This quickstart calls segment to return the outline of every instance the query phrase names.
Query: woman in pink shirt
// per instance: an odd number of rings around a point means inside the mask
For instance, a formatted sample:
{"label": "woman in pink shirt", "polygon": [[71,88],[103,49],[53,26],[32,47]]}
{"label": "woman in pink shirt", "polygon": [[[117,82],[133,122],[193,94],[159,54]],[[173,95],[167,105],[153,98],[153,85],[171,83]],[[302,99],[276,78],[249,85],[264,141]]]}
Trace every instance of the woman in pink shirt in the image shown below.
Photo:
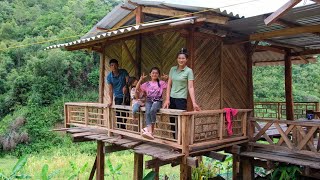
{"label": "woman in pink shirt", "polygon": [[145,111],[146,119],[146,123],[147,127],[142,129],[142,136],[148,139],[154,139],[153,135],[154,131],[154,127],[156,120],[156,115],[162,105],[163,97],[162,99],[163,90],[167,88],[167,84],[166,82],[159,79],[160,73],[160,72],[159,68],[155,67],[153,67],[150,72],[150,74],[151,80],[142,84],[140,87],[140,85],[142,81],[146,76],[143,74],[137,84],[136,88],[146,93],[146,100],[145,105],[146,113]]}

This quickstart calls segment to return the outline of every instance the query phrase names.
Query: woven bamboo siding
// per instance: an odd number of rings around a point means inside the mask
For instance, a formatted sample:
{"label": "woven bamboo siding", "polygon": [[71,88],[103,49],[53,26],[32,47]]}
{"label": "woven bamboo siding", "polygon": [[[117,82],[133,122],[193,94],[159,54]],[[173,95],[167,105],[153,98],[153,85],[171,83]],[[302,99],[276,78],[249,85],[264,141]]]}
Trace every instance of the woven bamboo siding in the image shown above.
{"label": "woven bamboo siding", "polygon": [[151,36],[143,37],[142,42],[142,72],[149,73],[150,69],[155,66],[159,67],[161,71],[161,74],[164,73],[168,74],[170,70],[171,67],[177,65],[176,58],[178,51],[183,47],[185,47],[185,43],[186,43],[184,38],[180,37],[180,34],[176,32],[169,32],[171,33],[167,33]]}
{"label": "woven bamboo siding", "polygon": [[221,76],[220,69],[221,57],[220,59],[221,51],[221,42],[219,39],[207,38],[195,37],[195,50],[194,67],[193,69],[195,77],[194,86],[195,84],[195,89],[196,99],[202,109],[220,109],[220,92],[221,82],[220,84]]}
{"label": "woven bamboo siding", "polygon": [[[105,81],[107,76],[110,72],[109,63],[110,58],[111,59],[117,59],[119,62],[119,67],[127,70],[130,76],[133,76],[135,72],[134,66],[131,62],[129,58],[129,54],[125,51],[122,43],[116,43],[106,47],[106,57],[105,62],[106,60],[105,67],[105,79],[104,77]],[[127,45],[134,59],[135,57],[135,40],[128,40],[124,42],[127,44]],[[105,103],[109,102],[108,97],[108,84],[106,83],[105,82],[103,103]]]}
{"label": "woven bamboo siding", "polygon": [[223,72],[223,102],[222,107],[242,108],[247,108],[248,106],[247,80],[246,74],[247,70],[246,57],[246,53],[244,47],[240,45],[227,45],[223,47],[222,61],[223,65],[222,64]]}

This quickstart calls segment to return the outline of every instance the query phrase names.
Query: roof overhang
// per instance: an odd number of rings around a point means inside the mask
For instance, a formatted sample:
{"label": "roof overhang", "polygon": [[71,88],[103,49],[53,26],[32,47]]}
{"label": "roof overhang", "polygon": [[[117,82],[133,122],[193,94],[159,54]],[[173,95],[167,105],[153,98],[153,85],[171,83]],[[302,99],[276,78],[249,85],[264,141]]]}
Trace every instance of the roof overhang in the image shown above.
{"label": "roof overhang", "polygon": [[133,37],[138,34],[142,34],[151,32],[168,30],[171,29],[180,28],[184,26],[200,24],[206,19],[194,17],[185,17],[187,18],[182,18],[163,21],[147,23],[144,24],[131,26],[112,31],[106,32],[101,33],[97,35],[91,37],[79,39],[71,42],[53,45],[46,47],[44,50],[59,48],[63,48],[67,50],[77,50],[84,49],[92,47],[96,45],[101,46],[105,45],[110,42],[121,39]]}

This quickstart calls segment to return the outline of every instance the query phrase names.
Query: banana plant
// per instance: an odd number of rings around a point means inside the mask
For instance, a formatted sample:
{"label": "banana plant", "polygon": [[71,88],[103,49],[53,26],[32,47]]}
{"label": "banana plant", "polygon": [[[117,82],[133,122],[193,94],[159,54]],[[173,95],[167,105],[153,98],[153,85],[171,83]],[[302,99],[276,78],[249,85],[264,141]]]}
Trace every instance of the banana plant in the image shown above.
{"label": "banana plant", "polygon": [[49,174],[48,173],[48,166],[46,163],[42,168],[41,175],[41,179],[44,180],[49,180],[51,179],[58,174],[60,170],[56,170],[52,172]]}
{"label": "banana plant", "polygon": [[15,165],[12,170],[10,174],[11,175],[5,175],[1,170],[0,173],[0,180],[6,180],[23,179],[29,179],[32,177],[26,174],[24,174],[20,172],[25,165],[27,161],[27,157],[26,156],[22,156]]}
{"label": "banana plant", "polygon": [[71,176],[67,179],[70,180],[76,179],[78,180],[80,178],[80,174],[81,174],[86,170],[88,166],[88,162],[83,165],[82,167],[79,167],[76,165],[77,164],[71,161],[69,161],[69,163],[72,169],[72,171]]}
{"label": "banana plant", "polygon": [[121,175],[121,170],[120,172],[122,165],[123,164],[119,164],[114,168],[112,164],[110,159],[108,158],[106,163],[107,163],[108,168],[110,172],[111,173],[106,174],[106,176],[111,176],[112,180],[118,179],[118,175]]}

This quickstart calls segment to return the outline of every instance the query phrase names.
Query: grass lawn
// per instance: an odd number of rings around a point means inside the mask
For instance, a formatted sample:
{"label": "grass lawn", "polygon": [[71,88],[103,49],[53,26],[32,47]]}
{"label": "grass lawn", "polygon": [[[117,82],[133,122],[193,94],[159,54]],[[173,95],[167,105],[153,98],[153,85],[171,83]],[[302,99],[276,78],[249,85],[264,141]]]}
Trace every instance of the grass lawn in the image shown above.
{"label": "grass lawn", "polygon": [[[75,163],[79,167],[81,167],[88,162],[88,166],[84,173],[80,174],[79,179],[88,179],[93,164],[96,156],[92,153],[87,153],[81,152],[83,149],[80,144],[79,147],[61,148],[52,149],[38,154],[34,154],[28,155],[28,160],[26,165],[23,170],[24,174],[32,175],[32,179],[41,179],[41,173],[42,167],[47,163],[49,167],[49,174],[55,170],[59,170],[59,173],[52,179],[68,179],[72,173],[72,169],[69,163],[70,160]],[[132,179],[133,173],[133,153],[129,151],[123,151],[105,155],[107,160],[109,157],[112,163],[115,168],[118,164],[122,164],[121,171],[121,175],[117,175],[119,179]],[[7,156],[0,158],[0,168],[4,174],[8,175],[11,171],[18,159],[12,156]],[[160,168],[160,176],[164,176],[165,173],[170,179],[179,179],[179,166],[173,167],[169,165]],[[110,172],[106,164],[105,174],[109,174]],[[95,151],[95,143],[90,145],[86,145],[84,146],[91,146]],[[151,170],[144,170],[144,173],[146,174]],[[152,158],[145,156],[146,161]],[[111,179],[111,177],[106,175],[106,179]],[[89,149],[88,147],[84,149]]]}

